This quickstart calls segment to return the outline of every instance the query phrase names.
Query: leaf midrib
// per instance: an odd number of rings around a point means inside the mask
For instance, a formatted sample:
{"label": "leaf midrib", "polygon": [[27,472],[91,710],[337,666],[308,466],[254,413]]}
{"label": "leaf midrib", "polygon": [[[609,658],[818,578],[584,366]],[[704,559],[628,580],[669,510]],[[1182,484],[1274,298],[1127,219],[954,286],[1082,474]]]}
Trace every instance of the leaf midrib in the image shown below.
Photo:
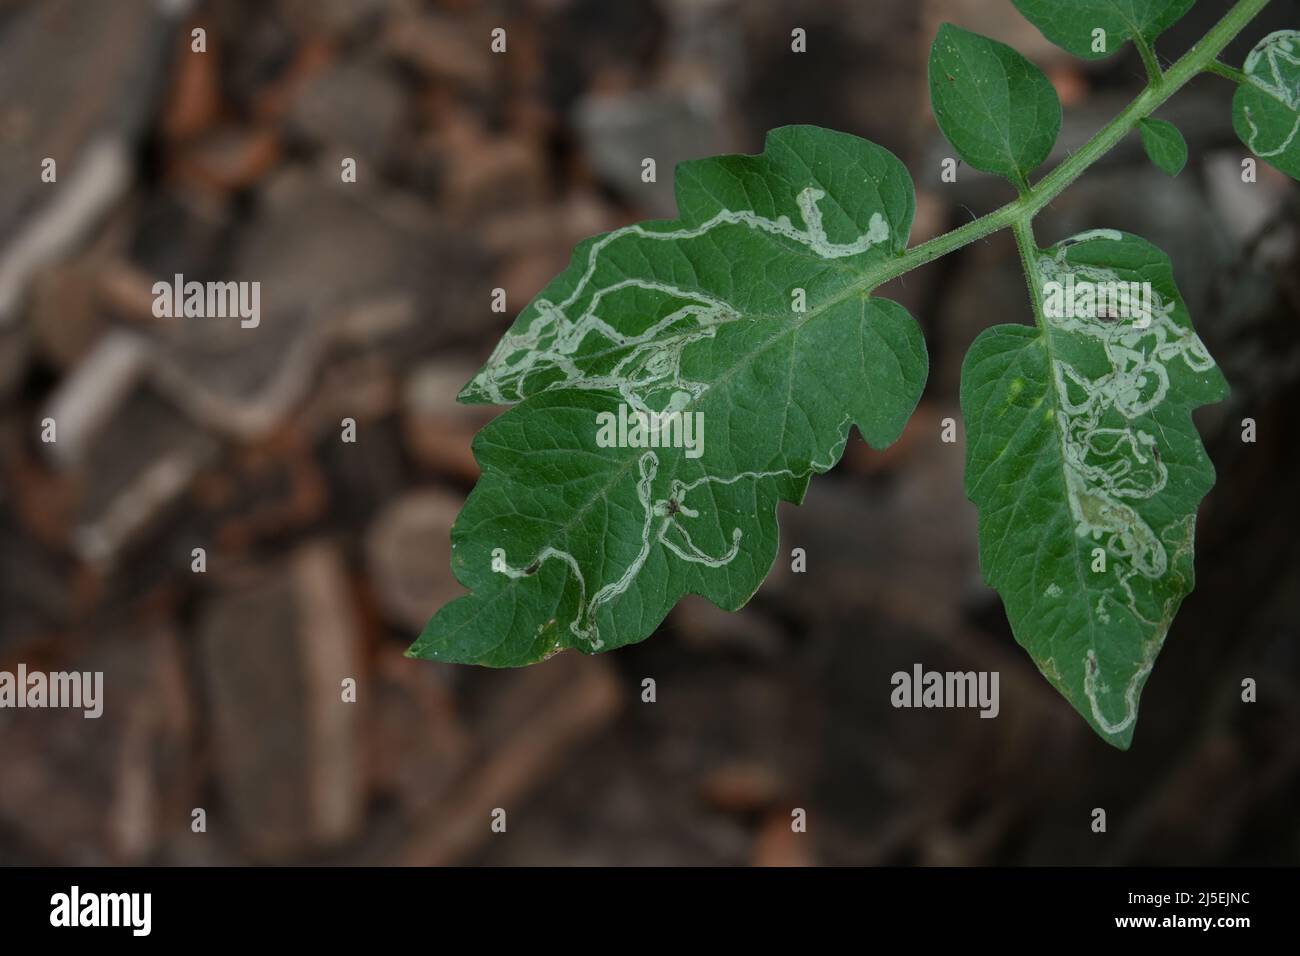
{"label": "leaf midrib", "polygon": [[[1052,331],[1040,328],[1039,337],[1046,362],[1046,388],[1053,411],[1053,418],[1050,429],[1052,444],[1056,451],[1057,469],[1062,494],[1060,503],[1069,514],[1069,486],[1059,420],[1062,413],[1059,396],[1055,387],[1054,356],[1052,348]],[[1090,590],[1086,583],[1076,534],[1071,550],[1076,580],[1076,594],[1088,595],[1084,603],[1088,622],[1087,633],[1088,645],[1095,655],[1097,651],[1097,624]],[[1055,657],[1055,641],[1057,634],[1054,630],[1048,639],[1054,651],[1049,657]],[[1038,298],[1038,290],[1033,290],[1032,294]],[[1041,297],[1038,304],[1041,310]]]}

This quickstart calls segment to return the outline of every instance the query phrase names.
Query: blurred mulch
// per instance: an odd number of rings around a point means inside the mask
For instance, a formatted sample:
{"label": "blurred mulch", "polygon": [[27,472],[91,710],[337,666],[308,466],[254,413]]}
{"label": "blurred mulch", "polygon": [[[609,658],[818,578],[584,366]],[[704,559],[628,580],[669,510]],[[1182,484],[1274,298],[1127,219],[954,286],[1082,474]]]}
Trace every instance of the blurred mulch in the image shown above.
{"label": "blurred mulch", "polygon": [[[177,21],[161,12],[187,4],[40,0],[0,12],[0,666],[105,670],[108,706],[97,722],[73,712],[0,711],[0,862],[756,863],[1295,862],[1300,658],[1295,649],[1296,406],[1299,383],[1296,192],[1263,169],[1256,187],[1239,187],[1221,88],[1193,86],[1178,110],[1195,158],[1179,180],[1162,178],[1129,143],[1044,214],[1043,239],[1102,224],[1144,233],[1168,247],[1206,340],[1234,383],[1234,398],[1201,416],[1220,479],[1201,520],[1200,577],[1146,693],[1138,745],[1126,757],[1095,740],[1012,641],[998,602],[977,577],[973,511],[962,494],[963,442],[941,443],[966,346],[982,327],[1028,314],[1013,250],[998,237],[890,285],[928,331],[933,385],[901,441],[880,455],[853,436],[843,464],[782,516],[782,547],[771,579],[738,615],[687,599],[653,640],[600,659],[568,654],[512,674],[408,661],[401,653],[433,610],[462,591],[449,570],[449,528],[477,473],[469,441],[494,411],[455,405],[454,396],[518,310],[564,267],[576,241],[638,218],[673,215],[672,170],[677,160],[759,146],[767,127],[809,121],[869,135],[905,157],[919,185],[917,235],[930,236],[1003,202],[1000,186],[964,168],[954,186],[937,179],[944,145],[925,112],[924,62],[934,24],[946,18],[1020,44],[1047,65],[1068,103],[1060,151],[1075,148],[1122,99],[1141,67],[1127,55],[1078,69],[1021,21],[965,0],[812,3],[562,0],[487,8],[457,0],[289,0],[199,5]],[[1004,712],[994,721],[967,711],[898,712],[888,706],[889,674],[921,660],[929,668],[999,670]],[[262,282],[262,322],[155,319],[152,283],[184,277]],[[1110,808],[1114,838],[1102,844],[1085,826],[1090,807]],[[1260,679],[1260,704],[1238,702],[1241,677]],[[493,27],[508,28],[509,55],[489,52]],[[58,185],[39,182],[43,157],[58,157]],[[1257,419],[1260,443],[1240,443],[1239,420]],[[790,52],[793,28],[808,30],[809,53]],[[507,810],[508,838],[489,829],[494,809]],[[190,29],[207,30],[207,53],[190,52]],[[493,288],[506,290],[507,315],[489,309]],[[39,440],[44,418],[58,421],[57,443]],[[793,547],[806,549],[808,572],[790,569]],[[641,182],[643,157],[657,159],[656,182]]]}

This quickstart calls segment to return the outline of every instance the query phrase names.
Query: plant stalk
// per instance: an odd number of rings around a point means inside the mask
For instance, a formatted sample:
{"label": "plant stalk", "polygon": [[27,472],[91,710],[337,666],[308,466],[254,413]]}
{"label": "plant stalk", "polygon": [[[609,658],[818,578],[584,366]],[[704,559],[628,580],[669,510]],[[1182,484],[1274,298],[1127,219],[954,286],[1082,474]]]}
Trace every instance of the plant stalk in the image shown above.
{"label": "plant stalk", "polygon": [[1043,311],[1041,300],[1042,288],[1038,265],[1039,251],[1034,236],[1032,225],[1032,217],[1027,216],[1015,221],[1012,226],[1026,281],[1028,287],[1036,325],[1043,331],[1047,330],[1046,318]]}
{"label": "plant stalk", "polygon": [[1150,86],[1157,86],[1161,84],[1163,77],[1162,71],[1153,49],[1143,36],[1135,32],[1133,36],[1133,41],[1138,50],[1146,70]]}
{"label": "plant stalk", "polygon": [[1239,85],[1247,84],[1249,80],[1245,73],[1219,61],[1216,60],[1206,65],[1205,72],[1215,74],[1231,81]]}
{"label": "plant stalk", "polygon": [[1238,0],[1220,21],[1164,73],[1159,83],[1149,85],[1119,114],[1094,135],[1088,142],[1015,200],[952,231],[909,249],[897,258],[881,264],[850,289],[848,293],[869,291],[892,279],[1037,214],[1136,127],[1140,121],[1150,115],[1195,76],[1212,69],[1222,51],[1268,4],[1271,0]]}

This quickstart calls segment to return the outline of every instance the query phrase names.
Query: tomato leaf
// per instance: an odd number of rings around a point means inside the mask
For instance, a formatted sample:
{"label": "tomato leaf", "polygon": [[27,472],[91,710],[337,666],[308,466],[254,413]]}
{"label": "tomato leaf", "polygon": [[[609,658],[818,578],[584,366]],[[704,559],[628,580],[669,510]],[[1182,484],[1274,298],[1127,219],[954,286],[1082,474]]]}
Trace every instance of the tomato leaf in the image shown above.
{"label": "tomato leaf", "polygon": [[[466,401],[515,405],[478,434],[473,447],[482,473],[452,531],[454,573],[471,592],[437,612],[409,652],[412,656],[502,666],[529,664],[565,648],[599,652],[645,639],[685,593],[701,594],[725,609],[738,609],[753,595],[775,559],[777,501],[801,501],[811,473],[828,470],[841,456],[851,424],[876,448],[893,442],[914,409],[926,378],[927,357],[918,326],[901,306],[861,290],[906,247],[916,201],[908,172],[889,151],[853,136],[811,127],[787,127],[770,133],[763,154],[708,159],[680,165],[676,181],[680,220],[627,227],[581,243],[569,267],[526,308],[461,396]],[[648,435],[651,421],[669,423],[668,441]]]}
{"label": "tomato leaf", "polygon": [[1003,176],[1020,185],[1050,154],[1061,126],[1061,106],[1055,90],[1043,72],[1010,46],[944,23],[932,45],[929,63],[929,82],[933,111],[943,134],[971,167]]}
{"label": "tomato leaf", "polygon": [[1088,59],[1100,59],[1115,53],[1127,42],[1136,37],[1148,44],[1180,19],[1191,9],[1196,0],[1012,0],[1016,7],[1048,40],[1077,56]]}
{"label": "tomato leaf", "polygon": [[[980,561],[985,578],[1001,594],[1014,634],[1045,676],[1107,741],[1123,749],[1131,744],[1141,693],[1180,604],[1193,587],[1193,544],[1197,505],[1213,484],[1214,474],[1190,415],[1194,408],[1226,397],[1226,381],[1194,331],[1165,254],[1140,238],[1102,229],[1076,237],[1038,254],[1031,282],[1046,328],[999,324],[978,336],[964,363],[960,398],[968,430],[966,492],[979,509]],[[1107,293],[1089,300],[1087,287]]]}
{"label": "tomato leaf", "polygon": [[1248,80],[1237,88],[1232,105],[1233,124],[1238,137],[1254,154],[1293,178],[1300,179],[1300,31],[1285,30],[1272,33],[1255,46],[1245,61],[1244,72]]}
{"label": "tomato leaf", "polygon": [[1156,119],[1148,118],[1142,120],[1139,125],[1141,141],[1149,159],[1161,170],[1171,176],[1177,176],[1185,166],[1188,155],[1188,147],[1180,131],[1171,123]]}

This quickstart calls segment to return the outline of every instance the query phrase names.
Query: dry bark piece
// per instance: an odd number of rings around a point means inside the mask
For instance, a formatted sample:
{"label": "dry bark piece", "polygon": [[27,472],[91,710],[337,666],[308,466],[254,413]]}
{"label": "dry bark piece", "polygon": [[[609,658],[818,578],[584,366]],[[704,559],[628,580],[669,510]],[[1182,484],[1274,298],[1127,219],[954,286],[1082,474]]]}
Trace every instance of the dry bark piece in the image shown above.
{"label": "dry bark piece", "polygon": [[507,809],[507,825],[519,825],[523,802],[528,794],[557,771],[573,748],[608,724],[620,708],[620,691],[607,660],[564,652],[541,665],[510,674],[496,695],[501,704],[480,726],[486,755],[480,764],[456,786],[454,797],[428,816],[401,851],[397,862],[407,865],[444,865],[465,859],[490,836],[493,809]]}
{"label": "dry bark piece", "polygon": [[36,645],[0,662],[0,668],[13,672],[21,660],[30,671],[102,671],[102,716],[88,720],[80,709],[27,709],[0,711],[0,763],[4,768],[4,785],[0,789],[0,825],[16,830],[40,859],[63,865],[96,865],[144,862],[178,831],[187,832],[198,789],[193,753],[193,713],[175,637],[166,627],[148,626],[140,637],[138,628],[112,633],[98,645],[71,656],[66,646]]}
{"label": "dry bark piece", "polygon": [[217,33],[210,22],[195,19],[188,24],[190,29],[202,28],[207,32],[208,46],[204,54],[192,54],[192,36],[186,32],[176,38],[174,59],[166,98],[158,121],[161,132],[170,141],[177,142],[192,139],[216,123],[222,110],[221,76],[222,56]]}
{"label": "dry bark piece", "polygon": [[[584,148],[598,175],[636,206],[657,217],[674,218],[678,211],[671,172],[678,161],[731,152],[734,144],[726,134],[726,125],[718,111],[717,99],[706,90],[662,90],[588,95],[576,108],[575,122],[583,138]],[[657,159],[656,180],[648,184],[642,180],[642,162],[647,156]]]}
{"label": "dry bark piece", "polygon": [[393,145],[405,115],[406,101],[401,88],[381,63],[342,61],[310,77],[298,92],[288,112],[287,125],[290,132],[320,147],[327,147],[335,160],[335,169],[343,156],[351,157],[373,169],[386,161],[388,151]]}
{"label": "dry bark piece", "polygon": [[475,30],[473,25],[462,20],[434,15],[414,14],[392,18],[389,22],[384,37],[384,45],[390,54],[412,65],[431,77],[450,81],[479,90],[488,85],[492,77],[491,52],[482,38],[488,36],[488,29]]}
{"label": "dry bark piece", "polygon": [[[4,117],[0,155],[0,180],[6,183],[0,202],[0,327],[15,318],[33,274],[83,241],[102,215],[124,192],[131,178],[129,143],[143,122],[165,73],[161,68],[174,22],[152,0],[123,0],[119,3],[87,5],[70,0],[48,0],[10,10],[0,28],[0,117]],[[54,158],[58,177],[54,184],[41,181],[42,161]]]}
{"label": "dry bark piece", "polygon": [[403,430],[408,445],[418,462],[434,471],[454,478],[472,482],[478,478],[479,470],[471,450],[473,435],[494,416],[494,410],[480,406],[468,406],[457,403],[456,396],[461,388],[473,375],[475,367],[465,360],[440,358],[418,365],[408,377],[404,390]]}
{"label": "dry bark piece", "polygon": [[85,459],[107,423],[115,415],[139,382],[147,365],[148,349],[141,337],[122,331],[113,331],[103,336],[90,353],[61,384],[46,406],[43,417],[53,420],[56,426],[55,441],[46,444],[47,451],[54,460],[64,467],[76,465]]}
{"label": "dry bark piece", "polygon": [[44,270],[33,278],[28,313],[33,343],[39,355],[59,369],[68,370],[85,356],[103,331],[104,323],[98,300],[98,269],[84,261],[76,261]]}
{"label": "dry bark piece", "polygon": [[474,752],[469,731],[458,716],[453,695],[448,683],[450,675],[440,668],[415,665],[396,646],[385,644],[379,652],[367,740],[368,773],[375,793],[395,796],[408,819],[420,819],[431,813],[444,800]]}
{"label": "dry bark piece", "polygon": [[241,128],[228,126],[213,130],[195,143],[179,152],[174,161],[174,171],[181,184],[223,193],[248,188],[264,177],[281,159],[280,137],[272,130],[259,128]]}
{"label": "dry bark piece", "polygon": [[[244,570],[236,581],[229,581],[203,612],[199,625],[199,642],[207,693],[212,707],[213,742],[219,788],[244,852],[256,860],[283,861],[299,854],[334,846],[351,837],[360,826],[363,806],[363,779],[360,746],[361,711],[367,690],[360,672],[360,635],[341,556],[332,545],[318,541],[301,546],[284,564]],[[342,700],[342,680],[357,680],[358,704]]]}
{"label": "dry bark piece", "polygon": [[81,491],[72,548],[82,559],[93,564],[109,564],[158,521],[166,510],[175,504],[199,472],[217,453],[218,443],[180,415],[148,388],[137,388],[123,403],[119,411],[92,435],[83,455],[77,458],[76,478]]}
{"label": "dry bark piece", "polygon": [[7,400],[18,387],[26,368],[31,348],[27,330],[20,327],[4,327],[0,323],[0,401]]}
{"label": "dry bark piece", "polygon": [[229,553],[244,551],[257,544],[287,538],[309,527],[324,515],[329,501],[327,477],[313,456],[308,437],[295,427],[284,427],[259,444],[238,448],[229,457],[222,471],[207,473],[195,487],[198,503],[209,511],[211,524],[215,525],[214,540],[220,549]]}
{"label": "dry bark piece", "polygon": [[763,821],[754,844],[752,862],[755,867],[805,867],[815,865],[812,838],[808,832],[796,832],[792,826],[793,820],[792,811],[782,808],[772,811]]}
{"label": "dry bark piece", "polygon": [[701,795],[711,805],[724,812],[739,815],[755,813],[769,809],[784,794],[785,786],[780,776],[774,768],[767,764],[754,762],[730,762],[709,773],[702,782]]}
{"label": "dry bark piece", "polygon": [[388,506],[372,523],[366,535],[367,567],[380,609],[386,618],[412,635],[417,634],[432,613],[439,607],[464,592],[450,571],[450,529],[463,502],[461,498],[436,489],[410,493]]}
{"label": "dry bark piece", "polygon": [[[245,329],[237,318],[181,318],[159,323],[151,379],[184,412],[211,429],[240,438],[257,438],[280,424],[311,389],[319,364],[333,343],[356,344],[358,335],[373,335],[395,350],[425,348],[467,333],[487,305],[482,289],[469,278],[482,273],[486,263],[472,240],[451,236],[434,220],[408,204],[341,185],[329,186],[299,179],[279,179],[268,189],[266,220],[240,244],[227,279],[260,283],[261,322]],[[395,301],[393,289],[405,290],[404,300]]]}

